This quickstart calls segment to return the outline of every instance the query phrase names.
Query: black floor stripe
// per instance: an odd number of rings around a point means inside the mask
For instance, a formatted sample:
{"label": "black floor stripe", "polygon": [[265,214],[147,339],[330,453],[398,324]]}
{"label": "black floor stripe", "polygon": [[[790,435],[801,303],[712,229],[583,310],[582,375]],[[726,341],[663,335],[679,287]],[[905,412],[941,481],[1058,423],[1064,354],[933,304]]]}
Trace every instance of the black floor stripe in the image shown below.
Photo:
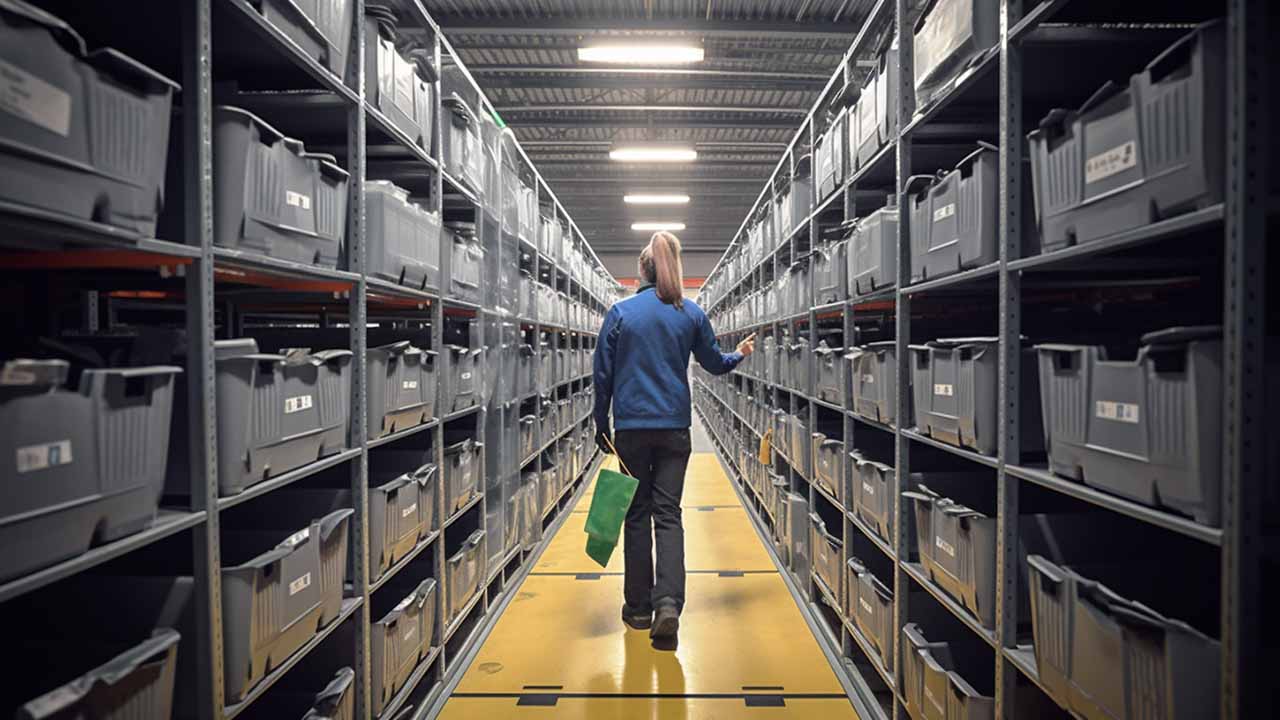
{"label": "black floor stripe", "polygon": [[558,699],[707,699],[746,700],[753,697],[779,698],[786,700],[849,699],[844,693],[722,693],[608,693],[574,692],[540,693],[505,692],[455,692],[450,696],[459,698],[518,699],[524,697],[549,695]]}

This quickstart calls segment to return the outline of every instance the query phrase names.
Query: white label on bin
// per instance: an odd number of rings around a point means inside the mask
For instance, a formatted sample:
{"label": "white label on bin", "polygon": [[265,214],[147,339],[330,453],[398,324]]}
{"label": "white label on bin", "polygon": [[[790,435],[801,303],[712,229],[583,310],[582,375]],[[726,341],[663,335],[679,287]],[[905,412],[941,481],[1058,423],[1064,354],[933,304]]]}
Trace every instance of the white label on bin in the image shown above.
{"label": "white label on bin", "polygon": [[943,551],[949,556],[954,558],[956,554],[955,549],[951,544],[939,536],[935,536],[935,547]]}
{"label": "white label on bin", "polygon": [[402,389],[407,390],[414,390],[418,389],[419,383],[415,380],[406,380],[402,382]]}
{"label": "white label on bin", "polygon": [[1139,423],[1139,408],[1138,404],[1099,400],[1095,402],[1095,413],[1097,417],[1109,420],[1134,424]]}
{"label": "white label on bin", "polygon": [[1086,184],[1096,182],[1136,166],[1136,144],[1132,140],[1118,146],[1111,148],[1089,158],[1086,163],[1085,174]]}
{"label": "white label on bin", "polygon": [[935,223],[946,219],[955,215],[955,203],[950,203],[933,211],[933,220]]}
{"label": "white label on bin", "polygon": [[304,395],[302,396],[288,397],[285,401],[285,414],[290,414],[310,409],[313,407],[313,399],[311,395]]}
{"label": "white label on bin", "polygon": [[16,467],[18,473],[26,473],[72,463],[73,459],[71,440],[63,440],[55,442],[16,448]]}
{"label": "white label on bin", "polygon": [[472,376],[472,372],[461,373],[460,378],[462,380],[467,381],[471,380]]}
{"label": "white label on bin", "polygon": [[934,384],[934,395],[950,397],[954,395],[953,384]]}
{"label": "white label on bin", "polygon": [[6,365],[0,372],[0,385],[9,386],[21,386],[32,385],[37,382],[37,377],[35,373],[16,366],[10,366]]}
{"label": "white label on bin", "polygon": [[874,384],[875,378],[873,374],[867,373],[869,374],[863,374],[861,378],[864,384]]}
{"label": "white label on bin", "polygon": [[401,514],[402,518],[404,518],[416,513],[418,507],[417,503],[414,503],[404,509]]}
{"label": "white label on bin", "polygon": [[0,108],[22,119],[65,137],[69,134],[71,115],[71,94],[10,63],[0,60]]}
{"label": "white label on bin", "polygon": [[293,191],[286,190],[286,202],[289,206],[299,208],[308,212],[311,208],[311,198],[307,195]]}
{"label": "white label on bin", "polygon": [[292,581],[289,585],[289,595],[292,596],[305,589],[311,585],[311,573],[309,572]]}
{"label": "white label on bin", "polygon": [[860,597],[859,600],[859,604],[865,613],[870,614],[874,614],[874,608],[864,599]]}
{"label": "white label on bin", "polygon": [[864,482],[862,485],[863,493],[868,495],[875,496],[875,490],[874,486],[868,483]]}
{"label": "white label on bin", "polygon": [[295,546],[307,541],[309,538],[310,532],[310,528],[305,528],[297,532],[287,538],[282,544],[288,546]]}
{"label": "white label on bin", "polygon": [[402,635],[402,641],[408,642],[415,638],[417,633],[417,626],[413,623],[409,623],[406,631]]}

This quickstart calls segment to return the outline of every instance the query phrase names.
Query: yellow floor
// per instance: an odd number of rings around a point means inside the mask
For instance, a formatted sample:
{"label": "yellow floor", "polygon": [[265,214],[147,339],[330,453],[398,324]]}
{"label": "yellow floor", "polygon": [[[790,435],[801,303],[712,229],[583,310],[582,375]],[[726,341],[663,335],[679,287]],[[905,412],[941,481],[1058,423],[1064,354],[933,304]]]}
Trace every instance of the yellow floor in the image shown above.
{"label": "yellow floor", "polygon": [[[725,720],[733,718],[857,718],[854,710],[751,525],[714,453],[696,453],[691,459],[684,497],[686,537],[687,599],[676,651],[654,650],[646,632],[626,629],[619,616],[622,594],[622,549],[617,550],[608,568],[602,569],[584,555],[584,512],[571,514],[501,617],[444,708],[441,718],[547,718]],[[589,507],[591,487],[576,509]]]}

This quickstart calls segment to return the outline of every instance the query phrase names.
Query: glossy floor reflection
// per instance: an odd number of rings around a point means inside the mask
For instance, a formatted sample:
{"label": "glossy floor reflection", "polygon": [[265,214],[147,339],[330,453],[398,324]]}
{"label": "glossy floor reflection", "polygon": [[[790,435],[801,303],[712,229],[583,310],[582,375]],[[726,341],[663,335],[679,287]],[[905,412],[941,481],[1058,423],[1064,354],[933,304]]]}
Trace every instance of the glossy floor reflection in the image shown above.
{"label": "glossy floor reflection", "polygon": [[[628,630],[619,619],[622,590],[621,547],[603,570],[584,555],[583,513],[571,514],[499,620],[445,706],[442,718],[646,718],[707,720],[737,718],[857,718],[855,711],[748,519],[714,453],[697,453],[691,459],[685,494],[685,509],[688,598],[675,651],[655,650],[646,632]],[[576,510],[586,510],[590,501],[590,487]],[[700,511],[699,506],[715,506],[716,510]]]}

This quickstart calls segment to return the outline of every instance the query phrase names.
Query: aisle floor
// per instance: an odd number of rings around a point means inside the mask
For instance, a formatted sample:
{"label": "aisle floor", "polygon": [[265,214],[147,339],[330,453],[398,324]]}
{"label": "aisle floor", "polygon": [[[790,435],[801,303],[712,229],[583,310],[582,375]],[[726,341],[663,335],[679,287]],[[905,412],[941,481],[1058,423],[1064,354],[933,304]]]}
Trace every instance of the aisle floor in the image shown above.
{"label": "aisle floor", "polygon": [[497,622],[445,706],[440,718],[447,720],[506,718],[547,718],[725,720],[736,718],[858,718],[839,682],[752,525],[701,427],[697,427],[683,501],[686,533],[687,601],[676,651],[654,650],[647,632],[626,629],[619,617],[622,594],[622,548],[618,549],[604,570],[585,556],[583,528],[593,486],[588,488]]}

